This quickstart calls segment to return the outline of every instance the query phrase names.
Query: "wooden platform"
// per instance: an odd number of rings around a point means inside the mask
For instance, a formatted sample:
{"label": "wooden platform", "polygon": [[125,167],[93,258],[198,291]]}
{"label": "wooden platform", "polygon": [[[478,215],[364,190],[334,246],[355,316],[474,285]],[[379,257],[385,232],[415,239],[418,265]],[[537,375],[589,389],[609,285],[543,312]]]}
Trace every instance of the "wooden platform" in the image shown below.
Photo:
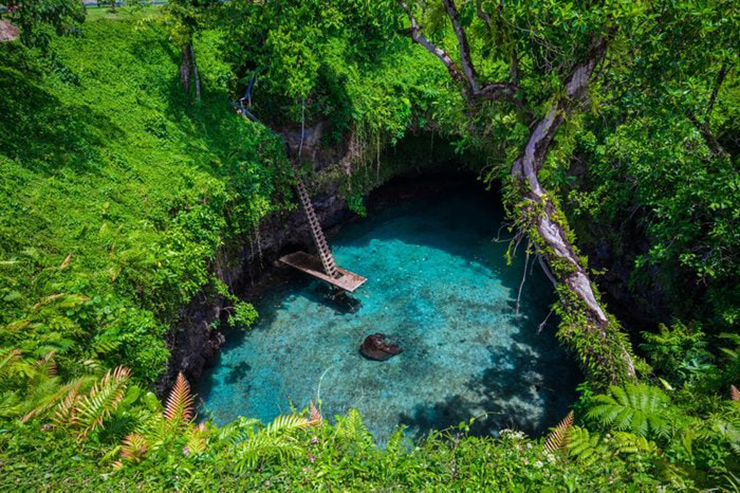
{"label": "wooden platform", "polygon": [[324,272],[320,259],[303,251],[299,251],[280,258],[280,262],[300,270],[312,276],[351,293],[365,283],[367,279],[363,277],[339,267],[336,268],[341,275],[337,278],[332,278]]}

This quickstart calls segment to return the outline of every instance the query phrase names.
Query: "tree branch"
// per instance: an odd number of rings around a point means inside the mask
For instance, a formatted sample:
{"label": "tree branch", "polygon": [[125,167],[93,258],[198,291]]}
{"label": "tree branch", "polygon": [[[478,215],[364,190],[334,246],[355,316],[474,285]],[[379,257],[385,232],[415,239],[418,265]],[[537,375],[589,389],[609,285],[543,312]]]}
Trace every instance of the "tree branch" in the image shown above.
{"label": "tree branch", "polygon": [[465,32],[464,27],[460,25],[459,18],[459,14],[453,0],[443,0],[454,31],[457,38],[460,52],[460,56],[464,73],[473,94],[477,93],[479,89],[477,79],[477,74],[474,67],[470,53],[470,49]]}
{"label": "tree branch", "polygon": [[458,40],[463,68],[463,73],[448,53],[431,42],[421,32],[421,28],[412,11],[405,0],[398,0],[401,6],[407,14],[411,24],[410,35],[413,41],[423,46],[431,53],[438,57],[445,66],[455,82],[463,86],[465,96],[469,101],[475,98],[479,98],[491,100],[506,100],[516,102],[515,96],[518,86],[511,82],[496,82],[486,84],[480,88],[477,78],[477,74],[472,63],[469,46],[464,29],[459,22],[459,15],[452,0],[443,0]]}
{"label": "tree branch", "polygon": [[438,47],[431,42],[421,33],[421,29],[413,13],[404,0],[399,0],[399,3],[406,12],[409,18],[411,25],[411,29],[410,34],[413,41],[423,46],[431,53],[438,57],[446,67],[453,80],[458,83],[462,83],[464,79],[456,64],[447,52]]}
{"label": "tree branch", "polygon": [[727,154],[711,132],[709,125],[709,114],[704,122],[700,122],[693,113],[689,113],[687,116],[690,121],[699,132],[704,140],[709,149],[711,157],[723,157]]}
{"label": "tree branch", "polygon": [[492,29],[492,25],[491,16],[487,13],[482,10],[481,0],[476,0],[476,15],[485,22],[490,32]]}
{"label": "tree branch", "polygon": [[[595,40],[585,60],[577,64],[565,82],[566,92],[548,114],[537,122],[523,151],[512,166],[512,176],[520,184],[525,205],[523,215],[531,217],[528,224],[547,246],[543,252],[551,266],[556,264],[569,266],[552,272],[565,287],[584,305],[588,321],[584,329],[598,335],[607,344],[614,343],[609,319],[598,300],[588,273],[582,265],[564,227],[558,218],[559,212],[549,193],[539,184],[538,173],[544,164],[552,140],[560,126],[586,93],[589,81],[598,63],[606,53],[607,39],[602,37]],[[622,346],[618,350],[628,376],[634,376],[635,370],[628,347]],[[614,372],[619,364],[614,361],[603,360],[600,364],[609,365]]]}
{"label": "tree branch", "polygon": [[723,63],[718,74],[715,84],[714,88],[710,97],[706,112],[705,122],[708,123],[714,105],[720,88],[729,72],[729,68],[726,63]]}

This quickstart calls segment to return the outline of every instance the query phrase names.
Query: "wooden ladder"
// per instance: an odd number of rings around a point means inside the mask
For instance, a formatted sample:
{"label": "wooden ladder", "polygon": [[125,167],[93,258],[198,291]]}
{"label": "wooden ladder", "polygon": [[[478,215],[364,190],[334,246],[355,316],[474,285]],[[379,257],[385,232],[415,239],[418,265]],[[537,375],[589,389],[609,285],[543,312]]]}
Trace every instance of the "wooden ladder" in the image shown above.
{"label": "wooden ladder", "polygon": [[299,175],[297,170],[293,169],[297,183],[297,187],[300,201],[307,218],[313,239],[319,253],[319,256],[325,273],[332,278],[340,277],[337,268],[336,263],[320,224],[305,186]]}

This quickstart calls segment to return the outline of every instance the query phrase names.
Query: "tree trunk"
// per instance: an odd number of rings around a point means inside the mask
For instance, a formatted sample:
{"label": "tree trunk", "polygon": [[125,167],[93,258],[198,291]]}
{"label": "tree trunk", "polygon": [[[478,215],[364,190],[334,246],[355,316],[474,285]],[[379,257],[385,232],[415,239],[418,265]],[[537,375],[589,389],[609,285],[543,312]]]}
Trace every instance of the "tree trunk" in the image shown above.
{"label": "tree trunk", "polygon": [[[565,82],[565,93],[545,117],[536,122],[521,155],[512,163],[512,177],[520,199],[516,207],[515,218],[516,226],[528,234],[540,257],[544,257],[551,269],[552,273],[543,265],[548,277],[559,282],[557,288],[561,303],[559,312],[563,320],[558,336],[567,341],[580,357],[584,369],[594,377],[597,382],[617,382],[636,376],[629,342],[616,321],[610,319],[601,305],[586,268],[582,265],[576,249],[569,238],[566,221],[553,198],[538,182],[538,173],[543,166],[553,138],[565,118],[579,105],[595,68],[606,52],[607,40],[611,35],[595,39],[584,62],[574,65],[572,73]],[[517,99],[518,61],[516,55],[512,56],[511,81],[479,84],[469,51],[469,44],[453,0],[443,0],[459,45],[462,73],[453,57],[423,35],[413,12],[405,0],[397,0],[409,18],[411,39],[424,47],[444,64],[454,82],[462,86],[463,94],[471,106],[480,100],[508,100],[517,106],[521,104]],[[491,27],[490,17],[482,11],[480,3],[476,3],[477,15]]]}
{"label": "tree trunk", "polygon": [[[512,176],[520,191],[517,222],[529,235],[550,266],[553,273],[567,292],[560,292],[564,322],[569,328],[561,332],[561,336],[573,344],[590,344],[592,347],[581,347],[579,351],[586,371],[604,373],[615,383],[626,377],[635,377],[635,371],[629,346],[617,323],[609,319],[599,301],[588,273],[581,263],[576,249],[570,241],[564,216],[550,195],[538,181],[538,172],[543,167],[551,143],[560,125],[578,103],[586,91],[593,70],[606,51],[606,40],[600,40],[592,50],[587,60],[576,66],[566,86],[566,94],[547,115],[535,124],[523,152],[512,165]],[[586,338],[597,337],[595,341],[573,340],[584,335],[578,331],[585,331]],[[580,319],[570,321],[570,317]]]}
{"label": "tree trunk", "polygon": [[182,54],[182,60],[180,68],[180,77],[181,83],[188,94],[190,90],[190,78],[191,54],[189,49],[187,46],[182,48],[181,52]]}
{"label": "tree trunk", "polygon": [[201,88],[199,74],[193,46],[191,42],[189,50],[190,49],[191,60],[195,82],[196,101],[201,101]]}

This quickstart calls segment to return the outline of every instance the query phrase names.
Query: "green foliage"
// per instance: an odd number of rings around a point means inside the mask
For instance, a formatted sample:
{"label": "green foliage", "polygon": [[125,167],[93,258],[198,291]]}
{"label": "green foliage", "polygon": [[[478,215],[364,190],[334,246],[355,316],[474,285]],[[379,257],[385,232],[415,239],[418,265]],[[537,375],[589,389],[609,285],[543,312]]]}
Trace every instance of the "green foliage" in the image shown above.
{"label": "green foliage", "polygon": [[[0,464],[0,488],[7,489],[156,490],[472,490],[634,490],[732,488],[740,472],[740,408],[727,392],[738,376],[738,202],[737,10],[731,0],[648,3],[623,0],[604,3],[457,1],[463,26],[470,32],[479,73],[487,80],[506,80],[516,59],[522,98],[514,104],[492,102],[469,107],[436,59],[399,32],[407,22],[395,2],[333,1],[171,1],[161,24],[116,18],[87,23],[76,38],[53,38],[51,32],[71,33],[79,20],[80,2],[19,0],[10,18],[21,26],[26,44],[47,46],[44,52],[15,43],[0,45],[0,218]],[[331,424],[314,408],[265,424],[245,417],[219,428],[208,420],[195,424],[189,383],[180,375],[165,407],[142,385],[155,381],[170,356],[165,341],[185,306],[199,294],[225,301],[231,326],[249,327],[258,316],[251,304],[236,298],[217,275],[220,252],[238,248],[267,214],[289,208],[291,177],[281,140],[264,127],[235,118],[225,103],[256,73],[253,112],[277,130],[326,122],[322,151],[346,147],[346,159],[308,177],[322,186],[341,186],[353,211],[363,212],[363,194],[396,173],[465,154],[469,167],[501,182],[520,230],[531,233],[538,205],[519,201],[510,185],[510,166],[528,135],[531,118],[544,115],[564,90],[561,82],[598,35],[610,36],[609,55],[589,89],[590,113],[568,117],[540,174],[552,195],[555,218],[574,243],[565,212],[578,214],[578,236],[591,244],[606,237],[621,257],[639,268],[633,284],[657,283],[674,301],[670,316],[702,323],[680,323],[644,335],[643,347],[665,390],[648,383],[630,383],[593,394],[607,382],[627,380],[623,355],[613,350],[628,345],[615,318],[601,332],[569,289],[560,287],[560,337],[574,350],[591,380],[580,402],[549,440],[532,441],[519,432],[503,429],[498,437],[468,437],[469,423],[413,441],[400,430],[380,449],[354,409]],[[194,42],[205,89],[202,103],[193,105],[177,86],[178,48]],[[417,10],[431,39],[454,53],[456,43],[441,2],[419,2]],[[402,138],[410,145],[392,160],[386,152]],[[557,275],[574,271],[572,263],[550,263]],[[633,223],[646,249],[631,248]],[[724,84],[713,91],[723,67],[729,67]],[[531,248],[548,255],[536,233]],[[717,154],[706,130],[725,150]],[[651,383],[646,364],[637,369]],[[476,14],[490,15],[490,27]]]}
{"label": "green foliage", "polygon": [[588,417],[609,428],[621,431],[629,431],[639,436],[647,437],[665,434],[669,424],[670,416],[666,413],[669,400],[663,391],[655,387],[640,383],[641,384],[627,384],[623,387],[611,386],[608,394],[595,396],[592,400],[593,406],[588,413]]}
{"label": "green foliage", "polygon": [[643,332],[642,335],[645,342],[640,346],[654,362],[654,368],[659,371],[670,380],[679,384],[690,383],[701,377],[705,373],[712,370],[713,356],[708,352],[704,333],[700,329],[677,322],[670,327],[660,324],[658,333]]}
{"label": "green foliage", "polygon": [[[5,92],[0,101],[0,110],[6,117],[0,125],[0,188],[4,197],[0,204],[0,297],[5,302],[0,317],[0,344],[34,353],[39,348],[53,349],[65,375],[83,372],[87,366],[131,365],[136,379],[155,381],[169,358],[164,335],[177,320],[181,307],[217,281],[209,263],[225,240],[249,233],[260,218],[283,205],[279,197],[290,185],[281,145],[265,130],[235,119],[226,104],[225,87],[212,84],[202,107],[195,108],[176,90],[177,61],[158,25],[135,26],[122,20],[87,22],[81,39],[60,38],[53,41],[44,55],[15,44],[2,44],[0,79]],[[219,67],[207,50],[215,48],[211,39],[203,40],[205,68]],[[237,315],[245,325],[255,318],[246,304],[238,304]]]}
{"label": "green foliage", "polygon": [[0,14],[0,16],[6,17],[21,30],[21,39],[26,45],[35,46],[46,46],[50,41],[53,34],[59,35],[72,33],[84,21],[85,13],[83,4],[75,0],[9,0],[3,4],[9,9],[9,14]]}
{"label": "green foliage", "polygon": [[222,16],[225,34],[221,48],[232,69],[232,90],[240,95],[252,77],[257,78],[251,97],[254,115],[278,130],[298,128],[303,120],[309,127],[321,122],[325,124],[323,146],[335,145],[347,140],[349,161],[379,161],[382,148],[397,142],[413,124],[415,115],[424,123],[439,115],[459,114],[459,94],[444,87],[444,71],[432,60],[420,57],[405,40],[396,35],[401,19],[395,2],[385,0],[378,2],[346,1],[307,1],[299,3],[281,0],[262,4],[244,0],[238,0],[224,5]]}

